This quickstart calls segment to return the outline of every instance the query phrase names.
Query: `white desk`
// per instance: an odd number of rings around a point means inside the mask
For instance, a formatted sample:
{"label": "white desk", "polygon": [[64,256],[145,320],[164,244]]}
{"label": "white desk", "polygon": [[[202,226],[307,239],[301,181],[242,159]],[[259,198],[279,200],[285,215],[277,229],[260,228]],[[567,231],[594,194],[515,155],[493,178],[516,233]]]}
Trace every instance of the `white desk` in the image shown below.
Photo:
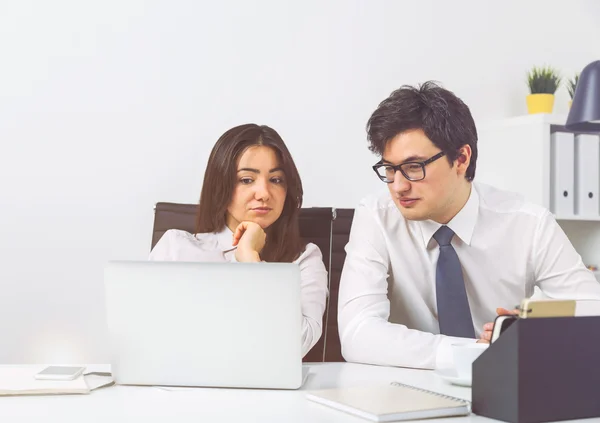
{"label": "white desk", "polygon": [[[320,422],[335,423],[339,422],[364,423],[369,421],[305,400],[305,390],[384,384],[396,381],[470,400],[471,389],[450,385],[440,379],[431,371],[373,366],[345,363],[308,364],[311,373],[305,385],[298,391],[247,390],[237,389],[173,388],[117,386],[102,388],[87,395],[56,396],[0,397],[0,422],[23,421],[23,417],[30,417],[32,421],[88,422],[127,421],[163,421],[168,422],[193,421],[197,423],[214,422],[257,422],[298,423]],[[473,415],[465,417],[438,419],[432,421],[460,423],[496,421]],[[108,370],[108,366],[89,366],[88,370]],[[600,418],[581,420],[581,422],[600,422]],[[128,420],[114,420],[115,417],[124,417]]]}

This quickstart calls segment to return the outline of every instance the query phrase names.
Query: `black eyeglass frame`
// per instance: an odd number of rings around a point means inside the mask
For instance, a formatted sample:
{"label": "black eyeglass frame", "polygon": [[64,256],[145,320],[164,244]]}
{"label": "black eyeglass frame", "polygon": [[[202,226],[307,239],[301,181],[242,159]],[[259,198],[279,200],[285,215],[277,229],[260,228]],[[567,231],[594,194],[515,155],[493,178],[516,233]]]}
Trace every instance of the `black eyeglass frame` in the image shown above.
{"label": "black eyeglass frame", "polygon": [[[415,161],[405,162],[398,165],[394,165],[387,163],[385,163],[381,160],[374,165],[372,167],[379,179],[385,183],[393,183],[393,180],[388,180],[386,176],[381,176],[377,170],[382,167],[391,168],[394,170],[394,175],[399,171],[408,180],[412,182],[424,180],[426,176],[426,165],[431,163],[437,160],[446,154],[442,151],[424,161]],[[419,178],[410,178],[407,174],[403,169],[403,167],[409,165],[420,165],[423,175],[423,177]]]}

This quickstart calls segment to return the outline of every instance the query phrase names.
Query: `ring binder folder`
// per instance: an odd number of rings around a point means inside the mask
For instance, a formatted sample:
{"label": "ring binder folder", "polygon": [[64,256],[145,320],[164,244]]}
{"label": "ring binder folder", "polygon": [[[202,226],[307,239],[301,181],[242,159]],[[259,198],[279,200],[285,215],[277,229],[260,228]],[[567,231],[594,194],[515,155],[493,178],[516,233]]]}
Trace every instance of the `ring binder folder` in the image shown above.
{"label": "ring binder folder", "polygon": [[551,182],[550,209],[558,216],[571,216],[574,214],[575,202],[575,179],[574,134],[566,132],[554,132],[551,136],[551,166],[550,170]]}
{"label": "ring binder folder", "polygon": [[597,217],[600,212],[600,203],[598,199],[599,182],[600,174],[599,170],[600,160],[600,140],[598,135],[584,134],[579,134],[575,136],[575,177],[574,181],[575,193],[575,213],[582,216]]}

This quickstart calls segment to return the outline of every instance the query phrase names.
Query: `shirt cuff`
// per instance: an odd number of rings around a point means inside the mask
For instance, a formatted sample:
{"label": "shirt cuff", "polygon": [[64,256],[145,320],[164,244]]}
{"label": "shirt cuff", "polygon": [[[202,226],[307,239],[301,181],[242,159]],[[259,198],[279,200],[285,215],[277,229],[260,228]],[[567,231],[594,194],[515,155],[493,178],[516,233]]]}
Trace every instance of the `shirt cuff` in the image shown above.
{"label": "shirt cuff", "polygon": [[436,357],[436,369],[453,368],[454,366],[454,361],[452,347],[453,344],[466,344],[473,343],[477,342],[477,339],[445,336],[442,336],[442,340],[438,346]]}

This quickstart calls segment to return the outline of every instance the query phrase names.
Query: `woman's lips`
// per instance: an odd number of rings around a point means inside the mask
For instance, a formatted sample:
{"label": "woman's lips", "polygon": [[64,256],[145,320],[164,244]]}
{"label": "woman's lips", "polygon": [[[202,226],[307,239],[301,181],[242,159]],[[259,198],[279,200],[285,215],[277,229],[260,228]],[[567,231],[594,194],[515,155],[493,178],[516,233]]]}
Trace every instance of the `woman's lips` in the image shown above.
{"label": "woman's lips", "polygon": [[252,211],[253,211],[257,214],[265,214],[269,213],[272,209],[271,208],[263,207],[259,207],[257,208],[253,208]]}

